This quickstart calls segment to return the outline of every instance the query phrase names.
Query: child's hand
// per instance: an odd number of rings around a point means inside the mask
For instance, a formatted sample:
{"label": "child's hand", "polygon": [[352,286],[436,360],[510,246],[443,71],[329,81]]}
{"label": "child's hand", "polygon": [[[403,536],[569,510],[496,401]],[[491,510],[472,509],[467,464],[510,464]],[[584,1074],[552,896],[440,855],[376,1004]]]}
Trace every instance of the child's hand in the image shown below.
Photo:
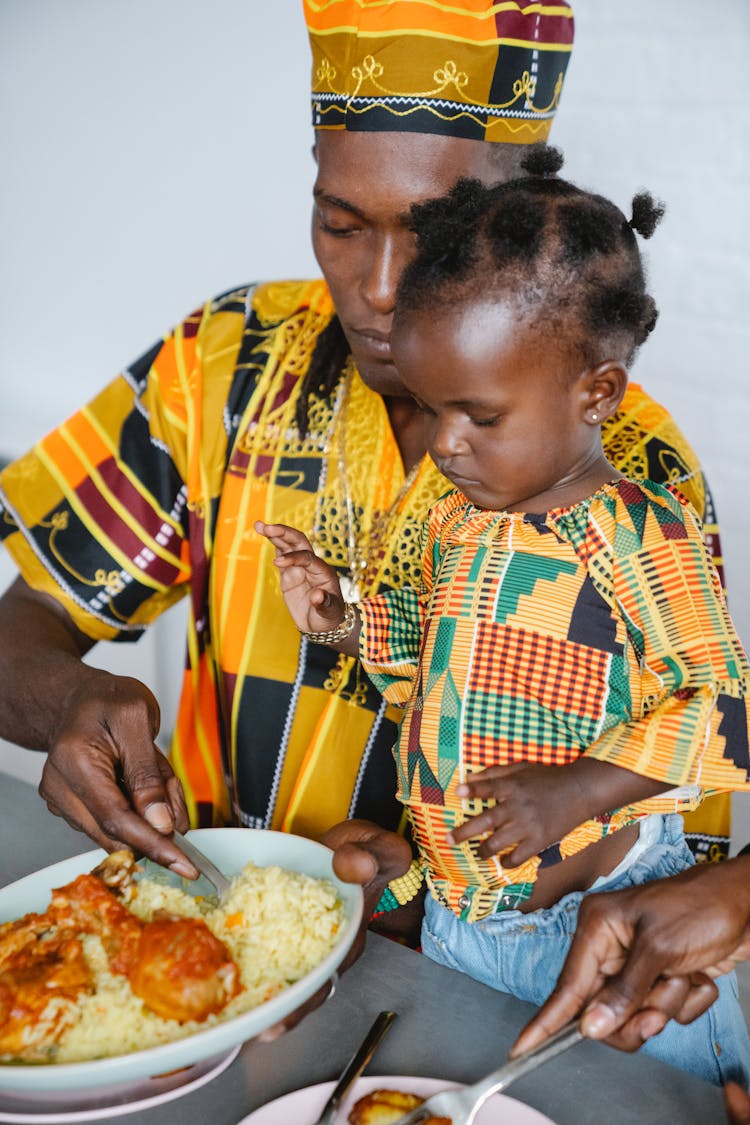
{"label": "child's hand", "polygon": [[336,628],[344,618],[345,605],[336,571],[315,555],[306,536],[298,530],[282,524],[269,524],[257,521],[254,529],[269,539],[276,551],[275,563],[280,571],[280,585],[288,609],[300,632],[319,632]]}
{"label": "child's hand", "polygon": [[518,763],[477,772],[456,788],[457,796],[483,800],[493,799],[498,803],[469,820],[449,834],[448,841],[457,843],[490,832],[477,849],[483,859],[502,852],[504,866],[517,866],[563,838],[568,833],[588,819],[665,792],[670,784],[646,777],[606,762],[583,756],[561,767],[531,763]]}
{"label": "child's hand", "polygon": [[580,789],[575,773],[566,767],[541,765],[534,763],[518,763],[509,766],[491,767],[473,775],[456,788],[457,795],[471,799],[494,799],[497,803],[453,830],[448,837],[449,843],[458,843],[490,832],[477,849],[480,857],[487,858],[503,852],[503,865],[510,867],[518,866],[561,838],[588,817],[579,807]]}

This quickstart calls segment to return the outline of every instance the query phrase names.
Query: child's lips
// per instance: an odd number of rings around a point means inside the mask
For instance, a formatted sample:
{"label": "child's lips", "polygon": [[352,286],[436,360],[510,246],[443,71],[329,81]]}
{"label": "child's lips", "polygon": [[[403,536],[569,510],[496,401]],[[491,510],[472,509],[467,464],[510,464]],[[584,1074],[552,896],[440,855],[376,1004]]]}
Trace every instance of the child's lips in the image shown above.
{"label": "child's lips", "polygon": [[471,487],[481,486],[481,482],[471,478],[465,477],[445,467],[438,465],[440,472],[450,480],[454,484],[463,490],[466,486]]}

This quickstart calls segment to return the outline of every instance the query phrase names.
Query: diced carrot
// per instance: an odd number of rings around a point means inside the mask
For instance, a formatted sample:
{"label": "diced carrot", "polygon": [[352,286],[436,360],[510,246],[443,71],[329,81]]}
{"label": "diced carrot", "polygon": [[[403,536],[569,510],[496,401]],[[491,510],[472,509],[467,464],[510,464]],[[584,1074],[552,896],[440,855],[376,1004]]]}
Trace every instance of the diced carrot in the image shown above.
{"label": "diced carrot", "polygon": [[226,928],[235,928],[244,924],[244,915],[240,912],[237,912],[227,915],[225,922]]}

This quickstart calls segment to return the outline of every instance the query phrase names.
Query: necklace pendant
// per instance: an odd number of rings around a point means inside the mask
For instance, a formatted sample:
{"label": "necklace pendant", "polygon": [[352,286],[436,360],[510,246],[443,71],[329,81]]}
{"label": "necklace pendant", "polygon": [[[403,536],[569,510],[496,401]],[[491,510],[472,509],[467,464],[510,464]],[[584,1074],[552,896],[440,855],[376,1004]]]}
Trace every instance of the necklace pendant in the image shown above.
{"label": "necklace pendant", "polygon": [[357,580],[352,574],[339,575],[339,579],[343,598],[347,603],[358,602],[361,597]]}

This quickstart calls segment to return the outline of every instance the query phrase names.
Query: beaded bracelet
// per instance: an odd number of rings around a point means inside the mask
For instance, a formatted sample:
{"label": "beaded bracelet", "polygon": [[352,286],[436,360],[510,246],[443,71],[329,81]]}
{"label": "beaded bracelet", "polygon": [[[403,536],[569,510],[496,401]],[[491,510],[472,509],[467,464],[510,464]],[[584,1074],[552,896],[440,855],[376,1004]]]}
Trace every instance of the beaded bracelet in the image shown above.
{"label": "beaded bracelet", "polygon": [[357,623],[358,617],[355,607],[352,603],[346,603],[344,617],[341,623],[335,628],[330,630],[317,632],[303,632],[302,635],[311,641],[318,643],[337,643],[348,637],[353,631]]}
{"label": "beaded bracelet", "polygon": [[415,898],[421,889],[424,882],[424,872],[421,859],[414,859],[404,875],[391,881],[384,890],[375,908],[374,916],[385,913],[407,904]]}

